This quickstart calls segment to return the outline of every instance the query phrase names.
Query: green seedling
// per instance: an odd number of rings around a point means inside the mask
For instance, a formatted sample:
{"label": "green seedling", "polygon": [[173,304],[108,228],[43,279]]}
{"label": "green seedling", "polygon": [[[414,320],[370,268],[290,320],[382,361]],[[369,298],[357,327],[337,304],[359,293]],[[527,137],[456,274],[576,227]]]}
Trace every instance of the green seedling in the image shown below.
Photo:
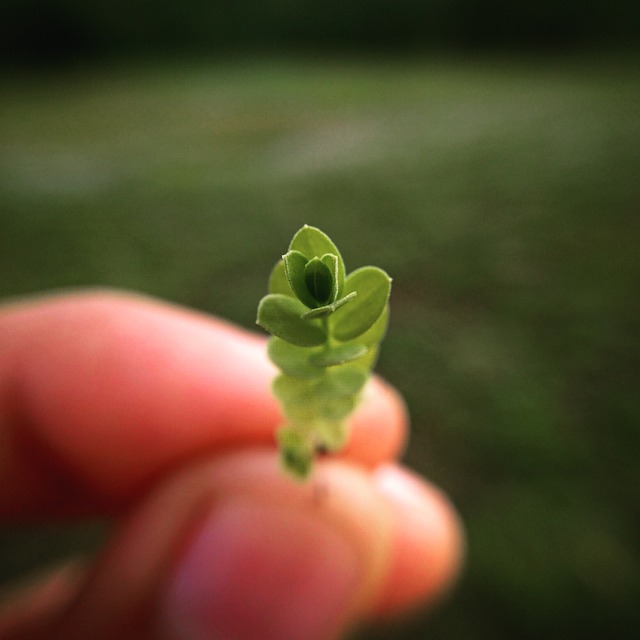
{"label": "green seedling", "polygon": [[287,252],[274,267],[269,282],[269,292],[258,304],[257,323],[272,335],[268,345],[268,355],[281,372],[273,381],[273,392],[280,402],[286,423],[276,433],[284,469],[302,480],[310,474],[316,454],[336,452],[343,447],[348,437],[347,420],[359,401],[361,392],[373,369],[388,322],[391,279],[382,269],[367,265],[347,274],[340,252],[328,236],[318,229],[306,225],[294,235]]}

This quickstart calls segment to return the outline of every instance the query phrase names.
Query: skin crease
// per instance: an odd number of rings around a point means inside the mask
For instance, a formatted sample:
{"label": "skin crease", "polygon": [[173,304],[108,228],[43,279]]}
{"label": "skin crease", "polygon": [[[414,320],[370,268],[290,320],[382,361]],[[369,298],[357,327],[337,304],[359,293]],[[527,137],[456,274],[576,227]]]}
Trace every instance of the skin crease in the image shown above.
{"label": "skin crease", "polygon": [[462,537],[457,515],[441,492],[394,462],[405,444],[407,415],[398,393],[374,377],[354,418],[349,444],[341,456],[319,462],[312,483],[295,483],[279,470],[272,434],[280,422],[279,409],[268,388],[275,371],[266,358],[264,339],[213,318],[136,295],[105,291],[91,291],[48,296],[6,305],[0,314],[0,518],[13,523],[98,515],[113,518],[115,532],[100,556],[86,567],[66,567],[17,594],[0,609],[0,638],[155,638],[168,605],[160,585],[170,582],[204,515],[221,505],[241,503],[249,516],[253,505],[274,510],[272,528],[277,529],[279,512],[304,521],[304,530],[325,529],[337,532],[357,553],[357,573],[350,595],[326,639],[335,637],[359,619],[393,615],[436,602],[455,580],[461,561]]}

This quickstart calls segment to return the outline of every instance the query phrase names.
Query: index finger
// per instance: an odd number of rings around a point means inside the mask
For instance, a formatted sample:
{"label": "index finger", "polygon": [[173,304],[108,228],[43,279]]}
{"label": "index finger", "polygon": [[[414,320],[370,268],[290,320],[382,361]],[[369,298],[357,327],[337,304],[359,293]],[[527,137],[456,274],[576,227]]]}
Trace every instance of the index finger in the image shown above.
{"label": "index finger", "polygon": [[[125,503],[163,474],[197,456],[248,444],[271,442],[282,417],[269,389],[274,370],[265,355],[264,339],[213,318],[148,299],[116,293],[96,292],[67,295],[10,306],[0,313],[0,515],[4,518],[26,513],[53,514],[107,510]],[[348,456],[370,467],[397,455],[405,437],[405,417],[402,404],[393,390],[379,382],[373,382],[354,418]]]}

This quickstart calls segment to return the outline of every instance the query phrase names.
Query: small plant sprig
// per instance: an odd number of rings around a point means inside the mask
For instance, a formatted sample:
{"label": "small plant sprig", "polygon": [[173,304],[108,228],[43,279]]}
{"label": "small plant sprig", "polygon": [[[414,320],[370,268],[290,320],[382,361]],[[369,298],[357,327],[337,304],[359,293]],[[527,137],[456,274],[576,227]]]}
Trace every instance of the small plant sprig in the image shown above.
{"label": "small plant sprig", "polygon": [[383,270],[372,266],[362,267],[348,274],[339,251],[329,237],[317,228],[305,225],[294,235],[287,252],[273,269],[269,282],[269,292],[258,304],[257,323],[272,335],[268,345],[268,356],[281,371],[273,383],[273,391],[280,402],[286,422],[276,433],[284,468],[294,476],[303,479],[309,475],[315,454],[334,452],[343,447],[347,438],[347,419],[358,403],[361,392],[377,359],[380,344],[388,323],[391,280]]}

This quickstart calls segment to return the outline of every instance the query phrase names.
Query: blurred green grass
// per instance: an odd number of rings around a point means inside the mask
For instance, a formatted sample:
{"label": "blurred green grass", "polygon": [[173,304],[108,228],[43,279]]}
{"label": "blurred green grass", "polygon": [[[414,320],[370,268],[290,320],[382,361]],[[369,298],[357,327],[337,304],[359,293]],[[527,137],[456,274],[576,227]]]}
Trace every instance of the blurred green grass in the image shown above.
{"label": "blurred green grass", "polygon": [[[256,304],[265,289],[265,275],[301,224],[317,224],[334,238],[351,268],[371,261],[394,276],[391,326],[378,369],[406,395],[414,423],[406,461],[444,487],[461,511],[470,541],[466,571],[458,588],[440,611],[362,634],[368,638],[636,638],[639,632],[640,540],[640,409],[638,401],[640,282],[640,68],[638,56],[593,56],[538,59],[297,60],[293,58],[137,65],[0,78],[0,296],[9,297],[57,288],[94,285],[130,288],[199,308],[252,328]],[[3,535],[0,575],[5,579],[63,548],[65,544],[19,531]]]}

